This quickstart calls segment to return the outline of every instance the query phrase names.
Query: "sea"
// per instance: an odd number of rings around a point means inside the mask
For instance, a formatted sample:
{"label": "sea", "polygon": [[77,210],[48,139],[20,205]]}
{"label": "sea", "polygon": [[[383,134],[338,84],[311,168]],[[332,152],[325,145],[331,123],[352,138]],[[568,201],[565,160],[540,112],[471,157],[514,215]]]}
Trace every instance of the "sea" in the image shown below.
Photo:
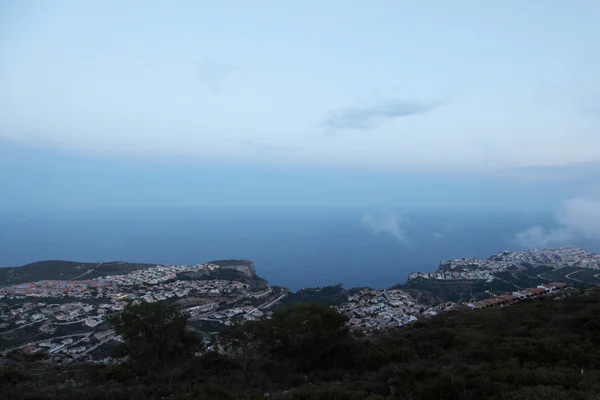
{"label": "sea", "polygon": [[[68,260],[86,262],[124,261],[163,264],[196,264],[219,259],[248,259],[254,262],[258,274],[274,285],[283,286],[295,291],[303,288],[342,284],[346,287],[363,287],[382,288],[405,282],[411,271],[434,271],[442,259],[464,257],[486,257],[506,249],[520,250],[525,248],[515,240],[516,234],[533,226],[552,226],[552,215],[509,211],[471,210],[407,210],[323,209],[300,209],[135,209],[16,211],[0,213],[0,266],[17,266],[40,260]],[[593,251],[600,251],[597,244],[580,241],[567,244],[583,246]]]}

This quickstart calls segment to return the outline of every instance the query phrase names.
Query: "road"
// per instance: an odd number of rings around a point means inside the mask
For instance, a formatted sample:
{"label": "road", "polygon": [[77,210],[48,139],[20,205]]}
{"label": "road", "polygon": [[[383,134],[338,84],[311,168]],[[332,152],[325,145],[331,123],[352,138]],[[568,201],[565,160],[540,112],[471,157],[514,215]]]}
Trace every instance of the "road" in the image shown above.
{"label": "road", "polygon": [[571,274],[572,275],[576,273],[581,271],[578,270],[573,272],[572,272],[564,276],[568,279],[578,282],[582,282],[584,281],[575,278],[571,278]]}
{"label": "road", "polygon": [[422,291],[417,289],[412,289],[417,292],[417,295],[412,297],[414,298],[416,302],[420,302],[419,301],[422,296]]}
{"label": "road", "polygon": [[81,355],[85,355],[92,351],[103,344],[115,338],[114,331],[113,332],[113,333],[108,335],[95,345],[85,350]]}
{"label": "road", "polygon": [[255,298],[261,298],[271,293],[272,292],[272,288],[270,286],[267,290],[261,293],[255,293],[257,294],[251,293],[248,295]]}
{"label": "road", "polygon": [[100,263],[95,267],[89,270],[88,270],[80,275],[70,280],[79,280],[84,276],[89,274],[97,269],[104,264],[102,263],[104,262]]}
{"label": "road", "polygon": [[513,282],[509,282],[505,280],[494,275],[494,278],[498,280],[506,283],[510,285],[515,286],[518,290],[522,290],[524,288],[518,285]]}
{"label": "road", "polygon": [[81,323],[85,322],[86,318],[83,318],[83,319],[72,321],[61,323],[56,323],[57,326],[69,325],[72,324]]}
{"label": "road", "polygon": [[22,345],[7,349],[3,350],[4,354],[5,354],[13,350],[14,350],[27,347],[27,346],[36,344],[41,343],[47,341],[53,341],[68,338],[75,336],[81,336],[88,337],[94,333],[93,331],[89,331],[91,332],[86,332],[77,334],[63,335],[65,336],[46,338],[38,341],[32,342],[27,343]]}
{"label": "road", "polygon": [[542,273],[538,274],[536,276],[541,279],[547,281],[551,281],[550,279],[546,278],[545,279],[542,275],[544,274]]}
{"label": "road", "polygon": [[391,300],[386,290],[388,289],[384,289],[383,292],[383,296],[387,299],[385,300],[391,301]]}
{"label": "road", "polygon": [[6,334],[11,333],[15,331],[23,328],[29,326],[45,321],[48,318],[43,318],[43,319],[25,324],[12,329],[7,331],[0,332],[0,336],[2,336]]}
{"label": "road", "polygon": [[267,309],[269,308],[287,296],[288,292],[284,293],[274,300],[266,304],[264,304],[256,308],[263,309]]}

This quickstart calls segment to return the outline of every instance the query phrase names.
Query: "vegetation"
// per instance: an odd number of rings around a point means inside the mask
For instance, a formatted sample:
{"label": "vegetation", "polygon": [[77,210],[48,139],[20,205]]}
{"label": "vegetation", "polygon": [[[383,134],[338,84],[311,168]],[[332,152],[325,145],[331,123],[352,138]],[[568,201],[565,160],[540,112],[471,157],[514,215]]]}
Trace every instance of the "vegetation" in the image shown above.
{"label": "vegetation", "polygon": [[130,361],[116,365],[86,365],[55,366],[14,354],[0,368],[0,398],[121,399],[169,398],[174,399],[348,399],[517,400],[534,398],[591,400],[600,398],[600,291],[596,287],[583,289],[563,300],[545,297],[502,308],[460,312],[453,311],[397,329],[367,335],[348,330],[343,316],[323,304],[298,305],[276,311],[272,319],[231,326],[215,338],[219,352],[207,350],[197,357],[198,341],[188,339],[183,316],[174,308],[159,304],[129,306],[113,320],[115,327],[123,336]]}
{"label": "vegetation", "polygon": [[286,306],[290,306],[298,304],[318,302],[329,305],[341,305],[346,299],[349,291],[346,291],[341,284],[334,286],[329,286],[322,288],[308,288],[302,289],[295,293],[290,293],[284,301],[283,304]]}
{"label": "vegetation", "polygon": [[154,267],[154,264],[147,264],[120,262],[92,263],[86,263],[56,260],[49,260],[47,261],[41,261],[18,267],[12,267],[0,268],[0,285],[11,285],[42,280],[58,280],[91,279],[108,275],[121,274],[127,274],[136,270]]}
{"label": "vegetation", "polygon": [[194,332],[187,329],[188,321],[188,315],[180,310],[176,305],[164,302],[156,303],[139,302],[128,304],[122,312],[113,314],[108,318],[115,331],[124,341],[119,347],[119,355],[126,358],[127,368],[131,368],[140,374],[152,376],[188,359],[193,358],[202,348],[201,338]]}

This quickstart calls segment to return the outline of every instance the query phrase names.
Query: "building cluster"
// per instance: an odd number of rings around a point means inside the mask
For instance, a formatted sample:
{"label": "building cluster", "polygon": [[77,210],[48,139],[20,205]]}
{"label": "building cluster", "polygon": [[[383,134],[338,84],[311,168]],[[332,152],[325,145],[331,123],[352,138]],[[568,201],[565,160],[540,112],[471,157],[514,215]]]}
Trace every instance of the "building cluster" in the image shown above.
{"label": "building cluster", "polygon": [[[74,358],[87,354],[97,340],[115,340],[114,333],[104,338],[95,336],[107,330],[106,318],[109,314],[122,309],[129,300],[150,302],[185,299],[193,304],[204,303],[183,309],[191,315],[191,321],[204,320],[229,325],[235,320],[248,321],[271,316],[269,308],[285,297],[288,293],[268,286],[261,292],[243,282],[208,278],[203,272],[209,273],[220,267],[212,264],[189,266],[158,266],[133,272],[128,274],[107,276],[83,281],[37,281],[0,288],[0,334],[9,337],[25,332],[31,337],[49,337],[60,336],[60,341],[48,339],[10,348],[22,348],[28,351],[47,351],[55,357],[68,356]],[[82,330],[89,332],[86,337],[75,340]],[[192,272],[191,276],[199,280],[190,279],[186,272]],[[8,300],[1,305],[3,299]]]}
{"label": "building cluster", "polygon": [[176,280],[178,274],[188,272],[196,272],[204,270],[208,272],[221,268],[217,265],[206,263],[208,264],[194,265],[157,265],[156,267],[137,270],[128,274],[120,275],[109,275],[98,279],[108,281],[115,285],[122,286],[149,285],[155,285],[169,281]]}
{"label": "building cluster", "polygon": [[560,282],[547,283],[536,287],[499,295],[488,293],[491,297],[481,301],[456,304],[449,302],[430,307],[426,307],[418,303],[406,292],[399,290],[383,290],[363,289],[349,296],[346,302],[335,308],[349,318],[347,324],[350,328],[365,329],[382,329],[406,325],[421,319],[431,317],[447,311],[477,309],[509,305],[527,299],[556,293],[565,289],[567,284]]}
{"label": "building cluster", "polygon": [[[64,362],[84,358],[91,360],[89,353],[98,347],[110,340],[115,340],[120,341],[121,337],[115,336],[115,331],[109,330],[94,332],[89,332],[78,334],[74,334],[67,337],[59,337],[46,339],[30,343],[20,346],[20,350],[25,354],[31,354],[43,352],[49,355],[51,360],[57,362]],[[101,361],[112,361],[107,356]]]}
{"label": "building cluster", "polygon": [[600,270],[600,255],[575,247],[561,247],[553,249],[534,249],[522,251],[503,251],[487,259],[473,258],[465,258],[441,261],[437,272],[417,272],[409,274],[409,280],[418,278],[425,279],[454,280],[461,279],[484,280],[490,282],[495,279],[494,273],[506,271],[520,271],[539,266],[549,266],[556,269],[566,267],[586,268]]}
{"label": "building cluster", "polygon": [[424,311],[422,307],[406,292],[399,290],[376,290],[367,288],[348,295],[346,302],[336,308],[340,312],[344,314],[349,318],[348,322],[348,326],[358,328],[386,328],[404,325],[418,319],[414,316]]}
{"label": "building cluster", "polygon": [[114,285],[111,285],[102,280],[68,281],[52,280],[31,282],[0,288],[0,298],[29,297],[69,297],[82,298],[100,290],[115,290]]}
{"label": "building cluster", "polygon": [[557,267],[570,267],[587,268],[600,270],[600,254],[593,253],[582,248],[567,246],[550,249],[533,249],[522,251],[503,251],[491,257],[490,259],[521,265],[528,263],[534,265],[557,265]]}
{"label": "building cluster", "polygon": [[539,285],[534,288],[529,288],[513,292],[500,295],[494,295],[491,298],[476,302],[468,302],[463,305],[473,309],[485,308],[511,304],[523,300],[561,291],[567,287],[567,284],[560,282],[554,282],[547,284]]}
{"label": "building cluster", "polygon": [[200,306],[200,311],[189,311],[190,315],[198,320],[223,323],[225,325],[229,325],[236,321],[242,322],[256,320],[261,318],[270,316],[271,313],[262,311],[258,307],[250,306],[244,306],[231,308],[207,314],[201,314],[206,311],[207,306]]}
{"label": "building cluster", "polygon": [[90,280],[72,281],[49,280],[25,283],[6,287],[0,289],[0,298],[19,299],[27,297],[52,298],[57,297],[92,298],[107,298],[121,300],[125,298],[141,298],[150,302],[175,297],[185,297],[192,293],[203,295],[230,293],[245,289],[248,285],[238,282],[214,280],[197,281],[189,280],[177,280],[179,273],[190,272],[196,272],[204,270],[208,272],[220,267],[210,264],[189,266],[161,266],[135,271],[130,274],[107,276]]}
{"label": "building cluster", "polygon": [[[125,304],[122,300],[117,302],[98,304],[91,304],[79,302],[72,302],[61,304],[56,304],[27,302],[14,305],[7,308],[4,312],[0,325],[0,331],[12,328],[17,328],[36,323],[43,323],[38,330],[43,331],[53,330],[58,326],[79,323],[92,328],[100,324],[104,320],[105,316],[115,311],[121,310]],[[49,325],[52,329],[48,329]]]}
{"label": "building cluster", "polygon": [[419,278],[426,279],[449,280],[484,280],[487,282],[492,282],[495,278],[493,274],[494,270],[485,269],[487,264],[476,264],[478,265],[470,264],[467,266],[474,269],[467,269],[460,271],[441,271],[439,270],[435,272],[414,272],[409,275],[409,279],[414,279]]}
{"label": "building cluster", "polygon": [[125,296],[130,299],[134,299],[139,298],[147,302],[153,302],[165,300],[171,298],[184,298],[192,295],[196,296],[207,297],[215,296],[220,297],[242,292],[250,287],[247,284],[235,281],[217,280],[189,281],[184,281],[179,280],[147,287],[145,286],[138,289],[130,289]]}
{"label": "building cluster", "polygon": [[[108,276],[82,281],[38,281],[0,288],[0,335],[28,332],[30,337],[47,338],[33,343],[21,343],[15,347],[28,351],[46,351],[58,357],[78,358],[84,356],[106,341],[118,339],[104,322],[109,314],[122,309],[129,300],[150,302],[181,299],[191,307],[183,308],[190,316],[190,320],[212,322],[228,325],[236,321],[251,321],[272,316],[269,309],[289,295],[287,290],[268,286],[258,293],[257,288],[238,281],[203,279],[204,272],[208,273],[220,267],[210,264],[189,266],[161,266],[135,271],[129,274]],[[488,293],[491,297],[485,300],[457,305],[450,303],[426,308],[405,291],[394,289],[377,290],[363,289],[348,292],[345,301],[335,308],[348,317],[348,326],[355,329],[380,329],[400,326],[446,311],[460,308],[475,309],[511,304],[520,300],[552,293],[564,289],[565,283],[556,282],[501,295]],[[442,262],[438,272],[418,275],[432,279],[488,279],[495,272],[519,265],[565,265],[598,269],[600,260],[597,255],[574,248],[561,248],[552,250],[530,250],[523,252],[501,252],[487,260],[472,258]],[[201,279],[195,281],[187,274]]]}

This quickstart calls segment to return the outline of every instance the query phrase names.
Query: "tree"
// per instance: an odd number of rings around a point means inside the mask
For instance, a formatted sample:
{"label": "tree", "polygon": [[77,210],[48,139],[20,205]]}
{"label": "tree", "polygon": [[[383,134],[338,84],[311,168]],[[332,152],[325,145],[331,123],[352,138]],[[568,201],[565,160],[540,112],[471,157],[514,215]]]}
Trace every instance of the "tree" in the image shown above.
{"label": "tree", "polygon": [[187,330],[188,315],[180,310],[176,305],[163,302],[152,303],[140,302],[138,303],[129,303],[121,312],[110,315],[108,319],[113,326],[116,333],[121,336],[124,341],[120,347],[121,354],[128,357],[129,362],[139,371],[144,371],[151,374],[175,362],[179,362],[192,357],[199,351],[203,349],[201,338],[194,332]]}
{"label": "tree", "polygon": [[248,360],[251,352],[255,359],[269,358],[277,361],[288,360],[297,372],[306,372],[314,369],[329,368],[347,363],[351,355],[352,339],[346,324],[346,317],[325,304],[314,303],[298,305],[276,311],[271,319],[251,322],[241,325],[234,325],[221,334],[222,342],[232,355]]}

